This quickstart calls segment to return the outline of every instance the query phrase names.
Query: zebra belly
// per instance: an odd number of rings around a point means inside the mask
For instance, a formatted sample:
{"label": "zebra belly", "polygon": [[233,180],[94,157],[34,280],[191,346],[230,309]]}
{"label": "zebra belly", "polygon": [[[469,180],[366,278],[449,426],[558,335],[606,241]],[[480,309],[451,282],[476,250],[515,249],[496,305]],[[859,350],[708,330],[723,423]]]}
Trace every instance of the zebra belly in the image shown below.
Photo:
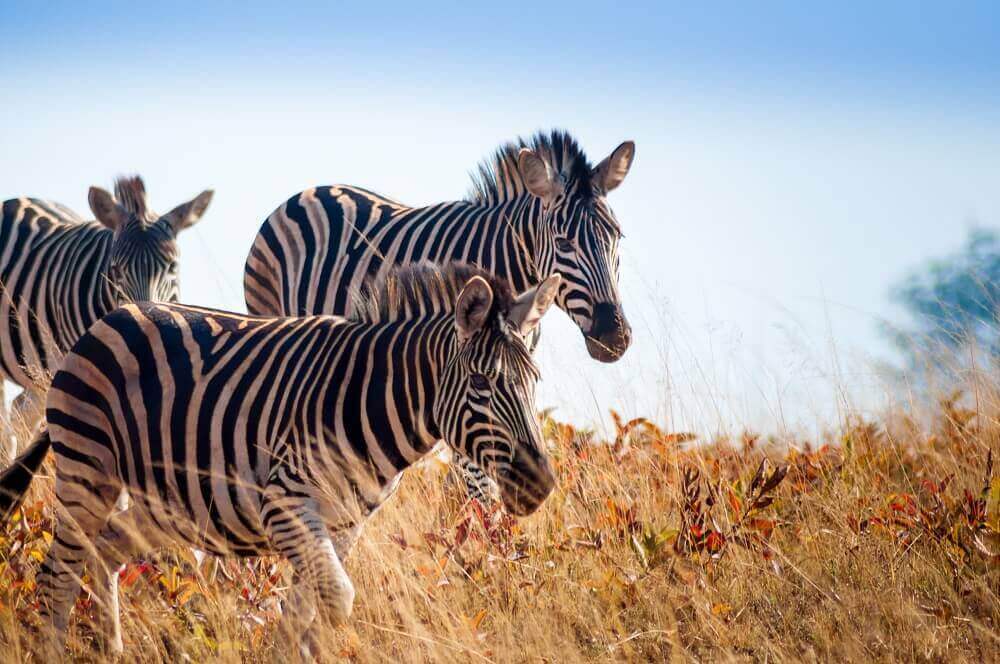
{"label": "zebra belly", "polygon": [[218,556],[258,556],[273,553],[268,540],[261,532],[256,538],[225,539],[228,533],[219,533],[216,528],[203,526],[175,511],[152,508],[144,501],[132,501],[131,507],[113,517],[115,532],[122,532],[137,544],[133,547],[136,557],[160,549],[181,546],[191,547]]}
{"label": "zebra belly", "polygon": [[[175,472],[162,470],[168,465],[161,459],[137,464],[143,445],[125,448],[118,441],[107,447],[74,433],[65,427],[68,422],[65,415],[51,408],[47,413],[56,461],[56,495],[61,502],[105,505],[110,523],[138,542],[138,551],[157,549],[172,545],[186,545],[219,555],[259,555],[272,552],[261,519],[261,491],[248,482],[241,482],[234,478],[213,478],[204,473],[192,472],[186,467]],[[100,517],[102,511],[91,506],[87,511]],[[125,511],[114,513],[114,503]]]}
{"label": "zebra belly", "polygon": [[[242,499],[232,497],[249,484],[233,478],[214,482],[205,474],[200,474],[200,481],[193,495],[177,490],[191,475],[176,471],[168,489],[163,484],[143,486],[134,475],[123,483],[130,498],[129,514],[134,528],[142,532],[163,534],[163,541],[158,548],[172,544],[190,546],[215,555],[257,556],[274,553],[261,518],[264,491],[257,487],[243,492]],[[402,477],[400,472],[370,495],[362,496],[359,485],[350,482],[341,474],[338,482],[330,482],[331,477],[307,480],[308,492],[314,500],[319,515],[332,535],[357,527],[369,519],[395,492]]]}
{"label": "zebra belly", "polygon": [[166,535],[176,544],[192,546],[217,555],[259,555],[271,552],[260,516],[260,490],[234,478],[212,478],[205,474],[195,475],[184,469],[172,473],[169,482],[143,483],[134,476],[128,477],[124,484],[140,522]]}

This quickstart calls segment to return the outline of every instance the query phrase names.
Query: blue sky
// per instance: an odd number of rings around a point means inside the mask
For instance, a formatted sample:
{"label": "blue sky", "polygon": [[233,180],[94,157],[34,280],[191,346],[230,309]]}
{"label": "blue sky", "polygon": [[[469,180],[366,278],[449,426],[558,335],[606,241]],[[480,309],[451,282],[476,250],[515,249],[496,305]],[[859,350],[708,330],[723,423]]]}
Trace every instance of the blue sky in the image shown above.
{"label": "blue sky", "polygon": [[635,346],[621,363],[610,367],[589,362],[575,328],[559,313],[546,320],[541,359],[544,377],[541,399],[575,420],[597,419],[609,407],[707,431],[743,425],[814,430],[838,415],[844,402],[871,407],[883,395],[871,363],[891,353],[875,330],[879,320],[899,317],[887,302],[887,288],[911,266],[958,246],[969,224],[1000,224],[1000,4],[841,3],[825,8],[799,3],[716,4],[710,9],[661,4],[559,3],[430,4],[189,4],[149,7],[126,3],[36,5],[0,3],[0,78],[5,94],[0,110],[0,198],[27,195],[56,199],[86,213],[86,189],[127,171],[144,174],[154,207],[163,210],[209,186],[218,193],[204,221],[183,240],[182,291],[189,302],[240,309],[242,261],[261,220],[282,200],[308,186],[344,182],[365,186],[413,204],[457,198],[467,191],[469,171],[499,143],[540,128],[563,127],[575,133],[596,162],[626,137],[637,142],[637,159],[629,179],[610,198],[627,235],[623,248],[623,295],[637,333]]}

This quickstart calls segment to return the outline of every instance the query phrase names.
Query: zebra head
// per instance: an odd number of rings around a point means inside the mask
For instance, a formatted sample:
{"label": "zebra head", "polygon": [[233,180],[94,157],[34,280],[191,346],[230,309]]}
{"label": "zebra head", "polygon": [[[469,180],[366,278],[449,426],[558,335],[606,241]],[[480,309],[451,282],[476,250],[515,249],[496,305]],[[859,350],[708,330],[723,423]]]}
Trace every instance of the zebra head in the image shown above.
{"label": "zebra head", "polygon": [[526,188],[541,204],[541,219],[536,240],[536,270],[543,275],[555,272],[564,277],[555,302],[574,320],[583,333],[589,354],[601,362],[615,362],[622,356],[631,343],[631,328],[624,314],[618,288],[620,226],[606,199],[606,194],[619,186],[629,171],[636,150],[633,141],[625,141],[595,167],[590,167],[573,140],[563,133],[553,132],[551,137],[536,138],[532,147],[523,147],[518,154],[518,168]]}
{"label": "zebra head", "polygon": [[494,286],[481,275],[468,280],[458,297],[455,312],[456,351],[444,370],[443,385],[435,404],[436,417],[445,440],[456,452],[472,461],[496,481],[506,508],[513,514],[526,515],[536,510],[555,486],[555,477],[545,453],[535,408],[535,387],[539,376],[524,340],[534,329],[555,298],[561,279],[556,273],[538,285],[515,297]]}
{"label": "zebra head", "polygon": [[208,189],[193,199],[176,207],[161,217],[149,210],[143,180],[136,176],[116,180],[114,196],[99,187],[90,187],[89,204],[97,220],[114,233],[106,274],[112,298],[118,305],[139,301],[157,301],[176,302],[179,294],[177,234],[197,222],[204,213],[212,198],[213,192]]}

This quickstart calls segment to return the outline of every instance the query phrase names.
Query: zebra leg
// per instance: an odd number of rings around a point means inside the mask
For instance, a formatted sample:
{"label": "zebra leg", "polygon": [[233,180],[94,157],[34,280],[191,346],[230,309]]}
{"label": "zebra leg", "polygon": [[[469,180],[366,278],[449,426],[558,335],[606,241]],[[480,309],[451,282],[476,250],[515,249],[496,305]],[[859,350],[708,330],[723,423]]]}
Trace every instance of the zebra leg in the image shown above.
{"label": "zebra leg", "polygon": [[101,555],[99,560],[93,565],[91,586],[96,600],[102,614],[102,618],[99,623],[98,633],[106,636],[106,646],[109,653],[114,654],[121,654],[124,649],[121,629],[120,610],[118,591],[118,583],[119,573],[124,565],[124,561],[111,556]]}
{"label": "zebra leg", "polygon": [[161,532],[156,524],[134,507],[128,508],[129,497],[127,492],[122,492],[117,503],[117,508],[95,540],[96,553],[99,558],[94,566],[92,588],[99,605],[103,610],[99,633],[107,636],[107,649],[112,654],[120,654],[124,651],[121,624],[120,602],[118,592],[119,574],[127,562],[175,544],[167,535]]}
{"label": "zebra leg", "polygon": [[0,462],[6,469],[17,456],[17,443],[11,418],[11,413],[7,406],[6,399],[6,381],[0,377],[0,438]]}
{"label": "zebra leg", "polygon": [[[287,610],[294,615],[298,615],[300,622],[313,623],[318,612],[312,594],[307,585],[301,582],[301,575],[296,573],[293,582],[292,590],[287,603]],[[354,527],[334,533],[331,538],[337,556],[342,563],[352,551],[364,524],[360,523]],[[301,639],[300,652],[307,661],[312,656],[318,656],[321,651],[319,642],[316,638],[315,630],[307,628]]]}
{"label": "zebra leg", "polygon": [[40,616],[50,625],[49,644],[59,654],[64,647],[69,621],[69,615],[80,591],[83,571],[86,564],[97,559],[94,543],[94,539],[104,526],[112,510],[113,500],[92,490],[82,483],[57,482],[56,492],[59,502],[57,509],[53,542],[36,578],[40,603]]}
{"label": "zebra leg", "polygon": [[284,615],[281,626],[289,633],[294,641],[298,641],[300,654],[303,660],[309,661],[320,656],[321,651],[319,643],[311,626],[314,622],[318,613],[313,590],[303,575],[296,570],[293,575],[292,582],[285,604]]}
{"label": "zebra leg", "polygon": [[474,499],[485,505],[489,505],[498,501],[498,489],[495,483],[480,467],[470,460],[456,455],[453,459],[453,466],[464,485],[466,494],[469,499]]}
{"label": "zebra leg", "polygon": [[294,638],[299,641],[302,654],[307,657],[314,649],[315,641],[311,628],[317,615],[323,613],[335,626],[346,622],[351,614],[355,592],[352,582],[346,574],[332,537],[319,514],[318,504],[314,498],[291,492],[279,485],[273,484],[265,488],[262,521],[273,549],[288,559],[301,583],[296,584],[289,599],[284,624]]}
{"label": "zebra leg", "polygon": [[44,404],[45,404],[44,393],[32,388],[24,388],[20,394],[13,401],[10,418],[13,432],[13,443],[15,455],[30,440],[43,416]]}
{"label": "zebra leg", "polygon": [[332,540],[337,556],[342,563],[347,559],[359,537],[363,528],[363,522],[360,522],[352,527],[347,529],[338,531],[332,535]]}
{"label": "zebra leg", "polygon": [[99,534],[95,543],[99,560],[92,575],[92,587],[99,604],[103,611],[102,633],[107,634],[107,649],[113,654],[122,654],[123,644],[118,587],[119,574],[126,562],[161,547],[159,543],[149,538],[157,529],[144,526],[137,518],[136,509],[127,509],[128,493],[123,491],[118,500],[118,510],[113,514]]}

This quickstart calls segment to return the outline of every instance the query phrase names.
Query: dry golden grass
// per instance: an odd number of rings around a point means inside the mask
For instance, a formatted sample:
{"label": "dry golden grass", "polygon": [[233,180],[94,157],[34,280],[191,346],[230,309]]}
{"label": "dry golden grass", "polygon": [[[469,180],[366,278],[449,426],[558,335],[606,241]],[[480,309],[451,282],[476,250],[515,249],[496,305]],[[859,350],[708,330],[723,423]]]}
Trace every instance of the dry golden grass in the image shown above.
{"label": "dry golden grass", "polygon": [[[1000,457],[1000,400],[985,385],[917,417],[894,412],[877,421],[851,420],[823,441],[739,439],[697,444],[642,421],[619,422],[617,440],[602,442],[550,419],[544,429],[561,476],[559,488],[538,514],[518,522],[453,500],[443,486],[444,465],[433,462],[409,472],[396,496],[373,518],[347,565],[358,591],[351,625],[322,632],[323,660],[548,662],[673,660],[720,661],[882,660],[987,661],[998,658],[1000,609],[1000,484],[987,459]],[[295,661],[295,650],[276,627],[286,568],[281,561],[205,561],[198,569],[189,553],[177,552],[128,566],[121,578],[127,661]],[[50,537],[49,479],[40,479],[18,521],[6,529],[0,549],[0,638],[6,658],[30,658],[35,597],[33,579]],[[88,620],[95,608],[84,592],[77,606],[68,648],[75,659],[101,660]]]}

